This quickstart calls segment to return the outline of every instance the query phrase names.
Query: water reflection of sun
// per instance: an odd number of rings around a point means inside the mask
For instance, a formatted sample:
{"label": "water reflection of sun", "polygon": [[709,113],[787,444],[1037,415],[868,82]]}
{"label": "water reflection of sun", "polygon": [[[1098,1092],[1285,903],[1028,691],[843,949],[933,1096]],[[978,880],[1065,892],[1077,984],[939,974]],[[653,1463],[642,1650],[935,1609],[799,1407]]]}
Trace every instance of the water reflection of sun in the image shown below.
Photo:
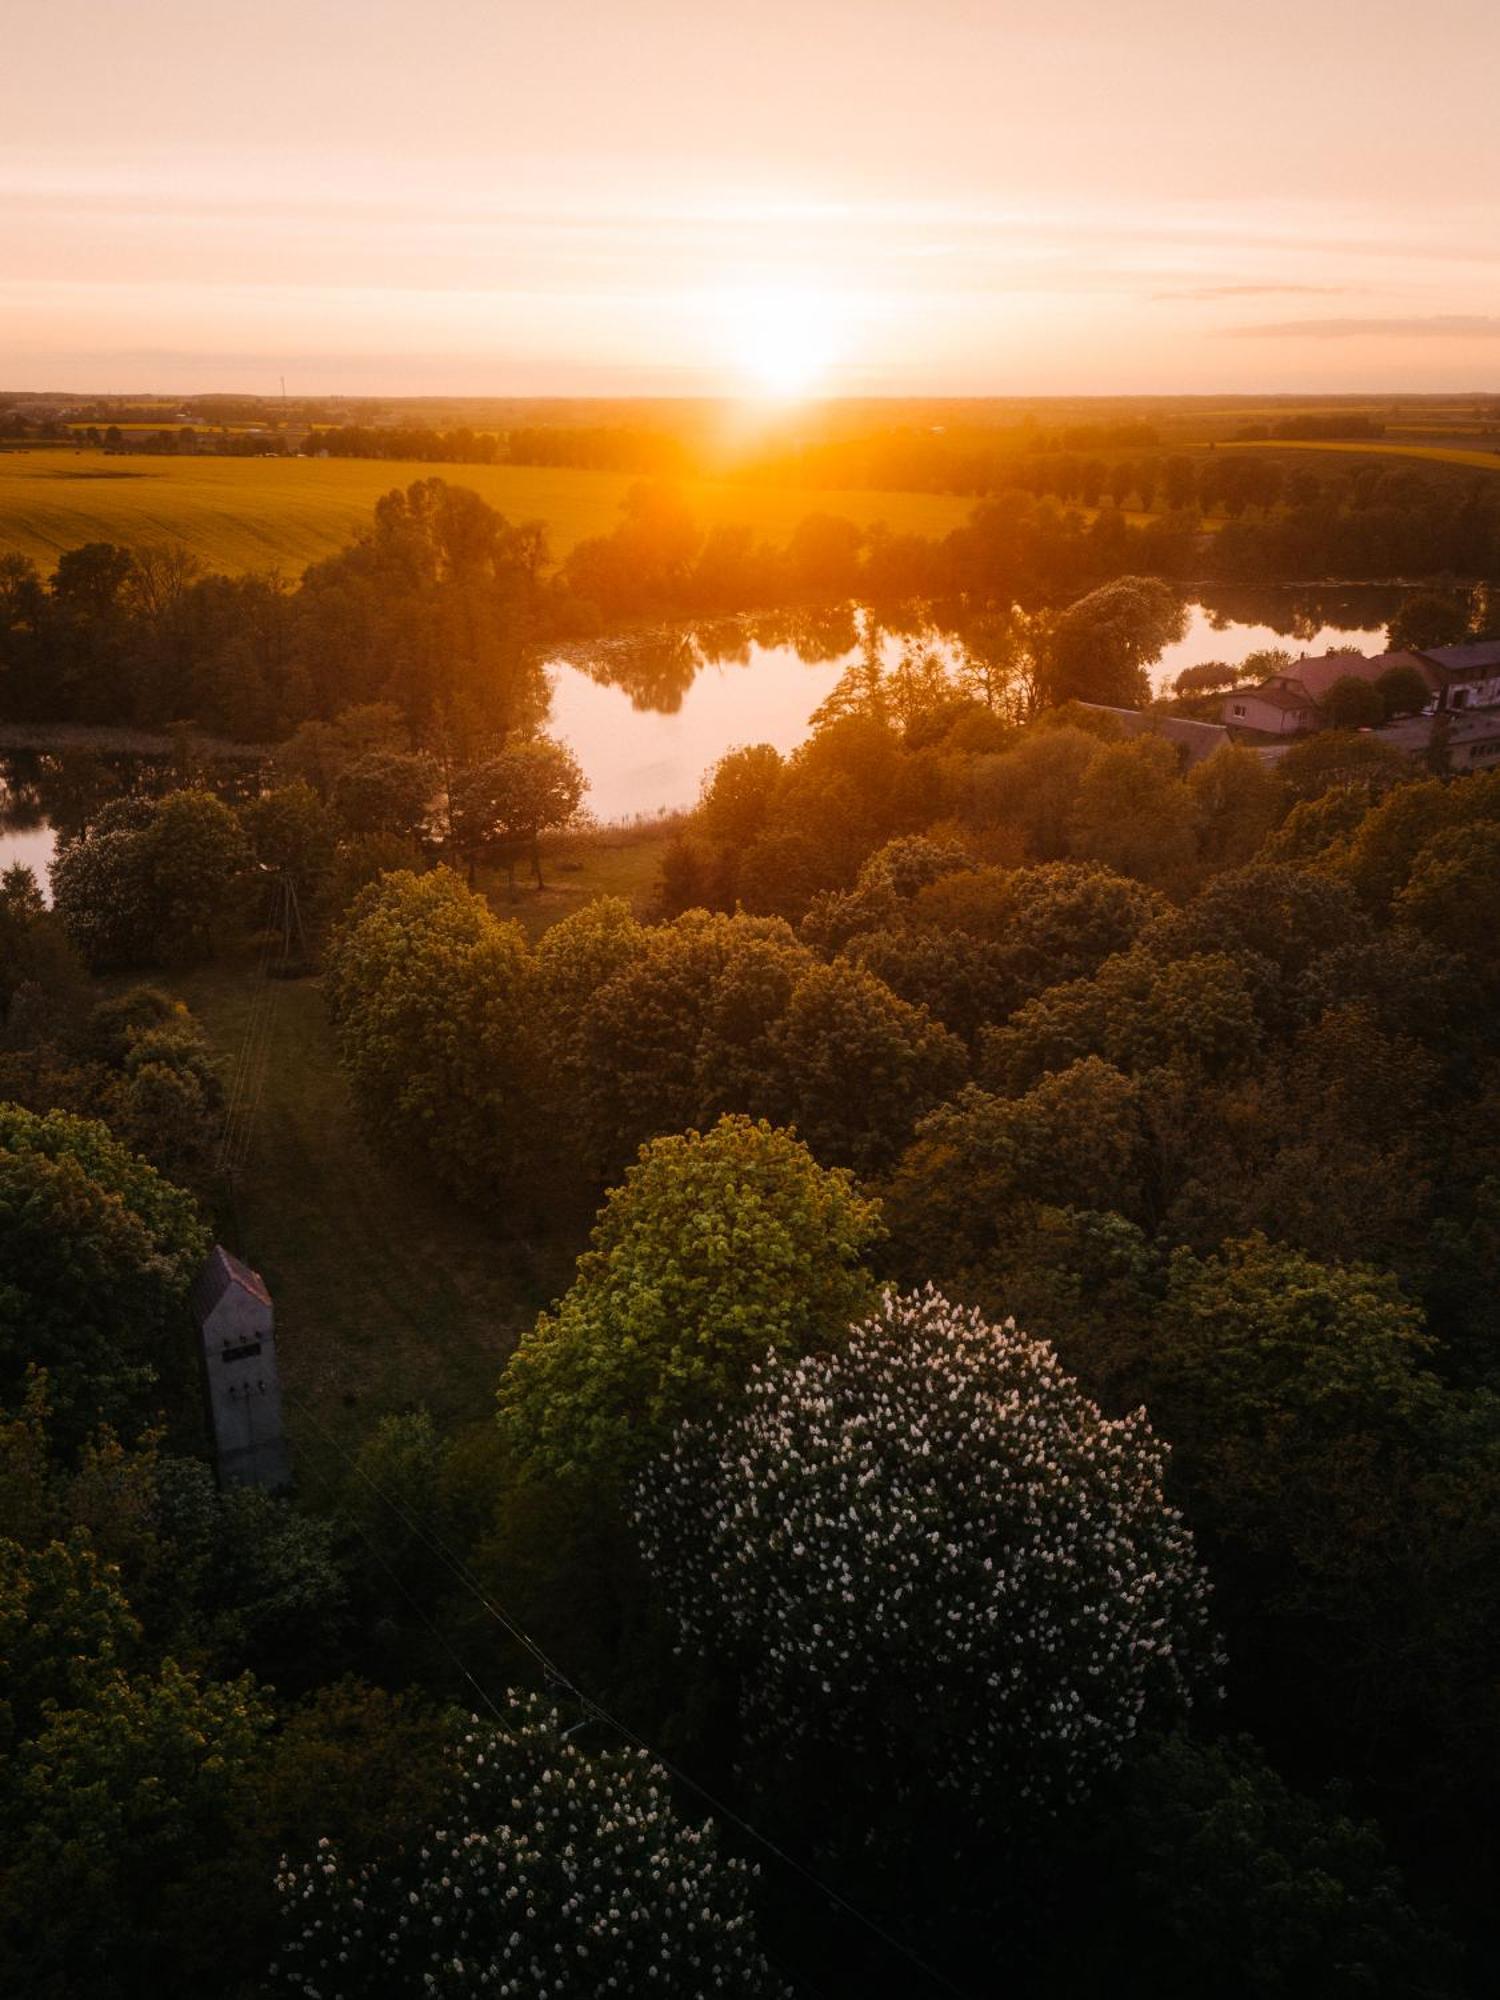
{"label": "water reflection of sun", "polygon": [[842,331],[838,302],[832,293],[807,284],[755,284],[725,292],[723,311],[732,364],[743,381],[760,396],[773,399],[793,399],[819,390],[838,354]]}

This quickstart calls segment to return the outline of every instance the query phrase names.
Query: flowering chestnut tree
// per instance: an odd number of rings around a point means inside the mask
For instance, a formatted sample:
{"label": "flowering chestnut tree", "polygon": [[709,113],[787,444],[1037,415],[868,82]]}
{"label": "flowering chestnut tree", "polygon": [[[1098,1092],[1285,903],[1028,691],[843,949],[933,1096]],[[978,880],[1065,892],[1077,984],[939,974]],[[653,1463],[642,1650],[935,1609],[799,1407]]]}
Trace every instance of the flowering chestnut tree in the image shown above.
{"label": "flowering chestnut tree", "polygon": [[473,1723],[453,1749],[450,1809],[415,1851],[350,1869],[326,1838],[313,1858],[280,1868],[282,1947],[273,1974],[274,1990],[306,2000],[362,2000],[373,1994],[525,1996],[525,2000],[589,2000],[608,1993],[761,2000],[786,1994],[757,1949],[750,1907],[751,1869],[719,1855],[713,1827],[685,1825],[672,1811],[666,1774],[643,1750],[588,1751],[564,1737],[562,1718],[538,1698],[512,1695],[504,1723]]}
{"label": "flowering chestnut tree", "polygon": [[1209,1590],[1186,1524],[1162,1496],[1165,1455],[1143,1412],[1109,1421],[1062,1369],[1050,1345],[956,1307],[932,1290],[887,1298],[831,1352],[766,1357],[737,1416],[716,1428],[686,1428],[638,1487],[636,1519],[647,1563],[662,1587],[684,1648],[710,1652],[737,1668],[748,1733],[795,1756],[834,1749],[888,1795],[936,1786],[985,1823],[1081,1797],[1147,1721],[1170,1721],[1210,1685],[1220,1662],[1209,1620]]}

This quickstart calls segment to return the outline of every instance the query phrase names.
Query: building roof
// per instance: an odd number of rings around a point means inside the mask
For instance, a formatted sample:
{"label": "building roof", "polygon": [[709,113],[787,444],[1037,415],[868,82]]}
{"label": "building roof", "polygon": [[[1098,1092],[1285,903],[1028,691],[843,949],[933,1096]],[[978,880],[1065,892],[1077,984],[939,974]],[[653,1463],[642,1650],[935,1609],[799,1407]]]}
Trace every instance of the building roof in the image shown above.
{"label": "building roof", "polygon": [[[1450,747],[1456,748],[1480,741],[1488,741],[1500,736],[1500,708],[1445,710],[1446,739]],[[1431,742],[1436,718],[1429,714],[1401,719],[1370,732],[1381,740],[1412,754],[1425,753]]]}
{"label": "building roof", "polygon": [[220,1245],[215,1245],[195,1279],[191,1294],[194,1310],[200,1320],[206,1319],[231,1287],[237,1286],[268,1307],[272,1305],[271,1297],[262,1277]]}
{"label": "building roof", "polygon": [[1285,678],[1300,685],[1315,702],[1320,699],[1341,680],[1350,678],[1373,682],[1385,669],[1383,664],[1355,650],[1334,650],[1319,656],[1304,655],[1296,660],[1286,669]]}
{"label": "building roof", "polygon": [[1304,685],[1299,681],[1286,676],[1276,676],[1257,686],[1233,690],[1225,699],[1231,701],[1238,699],[1253,698],[1284,711],[1302,713],[1316,713],[1317,704]]}
{"label": "building roof", "polygon": [[1224,724],[1133,709],[1113,707],[1101,704],[1080,702],[1079,707],[1110,716],[1131,736],[1151,735],[1158,736],[1184,749],[1190,766],[1201,761],[1233,740]]}
{"label": "building roof", "polygon": [[1440,669],[1449,679],[1462,678],[1471,673],[1500,671],[1500,638],[1422,650],[1421,659]]}

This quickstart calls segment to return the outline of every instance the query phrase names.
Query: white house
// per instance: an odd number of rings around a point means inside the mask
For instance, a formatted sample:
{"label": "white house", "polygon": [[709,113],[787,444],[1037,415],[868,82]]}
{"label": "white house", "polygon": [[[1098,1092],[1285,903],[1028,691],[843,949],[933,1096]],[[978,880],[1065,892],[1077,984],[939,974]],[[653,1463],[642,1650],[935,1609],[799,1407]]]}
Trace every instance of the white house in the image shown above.
{"label": "white house", "polygon": [[1258,686],[1237,689],[1223,699],[1220,709],[1222,721],[1231,729],[1244,729],[1277,736],[1297,735],[1320,728],[1323,713],[1305,687],[1289,674],[1274,676]]}

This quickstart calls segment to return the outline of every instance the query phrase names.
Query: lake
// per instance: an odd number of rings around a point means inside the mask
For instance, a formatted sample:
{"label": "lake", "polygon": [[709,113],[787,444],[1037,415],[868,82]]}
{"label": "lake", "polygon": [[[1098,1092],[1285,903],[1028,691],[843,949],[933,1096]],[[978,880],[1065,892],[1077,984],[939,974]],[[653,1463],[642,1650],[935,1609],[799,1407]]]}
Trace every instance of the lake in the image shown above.
{"label": "lake", "polygon": [[[550,731],[573,747],[589,780],[588,808],[599,821],[612,822],[689,807],[696,802],[704,773],[731,748],[766,741],[785,754],[805,739],[813,713],[859,656],[854,607],[842,606],[660,630],[600,641],[548,666],[554,694]],[[1383,624],[1402,594],[1372,586],[1330,593],[1224,591],[1191,603],[1185,638],[1165,652],[1151,678],[1160,689],[1186,667],[1211,661],[1238,663],[1255,651],[1279,646],[1295,654],[1347,647],[1371,653],[1384,647]],[[33,802],[8,814],[9,796],[0,780],[0,869],[19,862],[34,869],[44,887],[55,836]],[[883,656],[893,663],[907,644],[945,650],[939,636],[920,629],[883,634]]]}
{"label": "lake", "polygon": [[[691,806],[697,799],[703,774],[732,747],[764,741],[786,753],[805,739],[811,716],[860,653],[852,642],[829,657],[806,658],[806,638],[768,643],[743,636],[731,658],[704,658],[693,668],[690,633],[650,635],[664,651],[677,645],[676,660],[615,685],[569,661],[554,663],[551,732],[572,746],[590,781],[587,806],[603,822]],[[1371,589],[1313,598],[1304,593],[1228,592],[1192,604],[1184,640],[1166,650],[1151,679],[1164,689],[1184,667],[1215,661],[1237,664],[1258,650],[1281,647],[1295,654],[1346,648],[1372,653],[1384,649],[1384,624],[1402,593]],[[912,638],[887,633],[883,652],[892,663]],[[715,652],[726,628],[715,626],[706,651]],[[618,670],[607,656],[602,671],[625,670],[626,653]]]}

